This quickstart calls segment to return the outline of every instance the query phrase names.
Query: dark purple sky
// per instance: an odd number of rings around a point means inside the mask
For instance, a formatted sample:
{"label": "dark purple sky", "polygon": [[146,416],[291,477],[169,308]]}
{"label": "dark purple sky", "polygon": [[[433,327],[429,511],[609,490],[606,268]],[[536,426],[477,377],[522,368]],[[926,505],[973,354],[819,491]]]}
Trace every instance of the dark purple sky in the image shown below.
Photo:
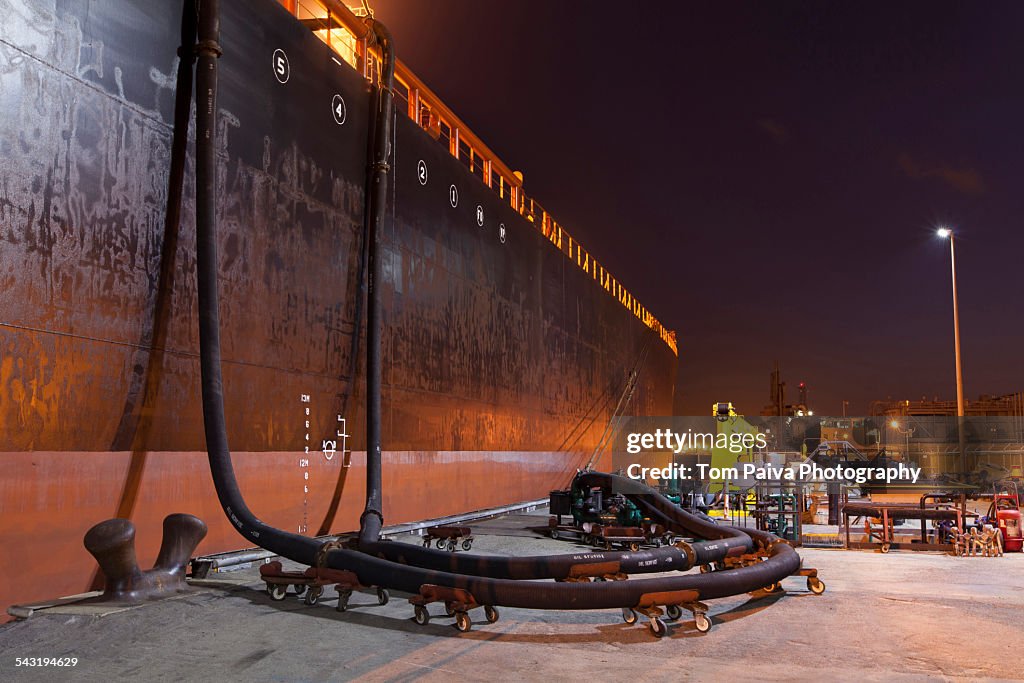
{"label": "dark purple sky", "polygon": [[652,2],[424,0],[373,0],[372,6],[394,34],[399,55],[507,164],[525,173],[525,188],[681,339],[677,411],[703,416],[715,400],[732,400],[741,412],[756,414],[767,401],[771,363],[779,359],[793,399],[798,380],[808,382],[812,409],[838,415],[843,398],[851,401],[851,412],[865,412],[872,398],[955,398],[948,244],[933,236],[936,224],[955,227],[966,396],[1024,390],[1021,348],[1024,337],[1024,3],[866,2]]}

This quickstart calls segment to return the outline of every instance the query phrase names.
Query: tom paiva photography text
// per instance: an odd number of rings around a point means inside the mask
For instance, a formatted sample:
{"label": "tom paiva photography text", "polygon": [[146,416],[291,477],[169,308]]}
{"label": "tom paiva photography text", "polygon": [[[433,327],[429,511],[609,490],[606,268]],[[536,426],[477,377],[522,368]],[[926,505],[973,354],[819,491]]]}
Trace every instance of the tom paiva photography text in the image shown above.
{"label": "tom paiva photography text", "polygon": [[743,463],[730,467],[715,467],[702,462],[691,466],[674,463],[665,467],[643,467],[637,463],[630,465],[626,472],[628,477],[637,480],[672,480],[737,481],[747,479],[762,481],[817,481],[854,483],[883,482],[888,484],[896,482],[917,483],[921,472],[920,467],[909,467],[901,463],[885,467],[820,467],[817,463],[806,462],[796,465],[771,466],[754,463]]}

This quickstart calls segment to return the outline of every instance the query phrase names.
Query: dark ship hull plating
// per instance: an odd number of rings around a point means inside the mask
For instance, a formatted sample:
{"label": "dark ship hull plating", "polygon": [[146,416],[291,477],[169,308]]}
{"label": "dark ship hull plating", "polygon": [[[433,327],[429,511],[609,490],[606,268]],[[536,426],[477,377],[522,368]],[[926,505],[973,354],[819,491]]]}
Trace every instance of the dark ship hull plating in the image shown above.
{"label": "dark ship hull plating", "polygon": [[[145,566],[156,556],[161,518],[172,511],[195,513],[211,525],[201,553],[232,549],[244,544],[220,513],[206,459],[200,403],[192,173],[186,172],[181,220],[165,229],[181,3],[42,1],[16,4],[0,30],[0,543],[0,605],[89,590],[95,569],[80,540],[91,524],[117,515],[137,522],[139,561]],[[633,370],[638,372],[629,414],[670,414],[677,359],[671,348],[412,121],[399,114],[396,121],[384,249],[384,504],[388,524],[540,498],[588,460]],[[270,1],[224,4],[220,92],[220,277],[225,393],[231,443],[242,490],[258,515],[272,525],[311,534],[356,528],[363,497],[363,357],[357,336],[364,326],[359,302],[370,91],[368,83],[282,8]],[[288,80],[275,76],[277,49],[287,54]],[[339,123],[336,94],[345,101]]]}

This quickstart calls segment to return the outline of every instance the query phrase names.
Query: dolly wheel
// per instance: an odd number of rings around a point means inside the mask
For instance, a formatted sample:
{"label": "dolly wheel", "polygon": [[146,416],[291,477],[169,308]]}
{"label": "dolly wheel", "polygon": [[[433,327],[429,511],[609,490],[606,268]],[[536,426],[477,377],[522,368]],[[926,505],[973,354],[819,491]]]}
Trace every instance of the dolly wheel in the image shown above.
{"label": "dolly wheel", "polygon": [[824,593],[826,587],[825,583],[816,577],[808,577],[807,584],[808,589],[815,595],[820,595]]}
{"label": "dolly wheel", "polygon": [[633,609],[629,608],[622,608],[622,616],[625,623],[631,625],[636,623],[638,618],[637,613]]}
{"label": "dolly wheel", "polygon": [[700,572],[703,573],[709,573],[713,571],[712,565],[708,564],[703,564],[701,565],[700,566]]}
{"label": "dolly wheel", "polygon": [[447,539],[441,538],[440,538],[436,540],[436,546],[439,550],[443,550],[447,544]]}
{"label": "dolly wheel", "polygon": [[447,545],[447,549],[452,552],[454,552],[456,548],[456,543],[455,539],[449,539]]}
{"label": "dolly wheel", "polygon": [[698,612],[694,614],[695,625],[698,631],[702,633],[706,633],[711,629],[712,623],[706,614]]}
{"label": "dolly wheel", "polygon": [[637,552],[640,548],[640,544],[637,542],[631,542],[629,545],[629,550],[633,552]]}
{"label": "dolly wheel", "polygon": [[278,601],[284,600],[287,592],[287,586],[284,584],[268,584],[268,593],[273,600]]}
{"label": "dolly wheel", "polygon": [[671,604],[666,606],[666,614],[667,618],[671,621],[675,621],[682,617],[682,609],[677,605]]}
{"label": "dolly wheel", "polygon": [[884,554],[889,552],[890,548],[890,544],[888,543],[883,543],[880,548],[880,552]]}
{"label": "dolly wheel", "polygon": [[304,600],[305,604],[312,606],[317,604],[323,591],[323,588],[319,586],[311,586],[305,596]]}
{"label": "dolly wheel", "polygon": [[469,615],[465,612],[457,612],[455,616],[456,620],[455,627],[461,632],[467,632],[471,629],[472,623]]}
{"label": "dolly wheel", "polygon": [[349,601],[351,595],[351,591],[345,591],[339,593],[338,603],[336,606],[336,610],[339,612],[345,612],[347,609]]}
{"label": "dolly wheel", "polygon": [[421,626],[425,625],[429,622],[430,616],[428,611],[424,605],[416,605],[414,608],[414,621]]}
{"label": "dolly wheel", "polygon": [[388,604],[389,598],[389,594],[387,590],[383,588],[377,588],[377,595],[378,603],[382,606]]}
{"label": "dolly wheel", "polygon": [[489,605],[485,605],[484,610],[485,616],[488,623],[495,623],[499,618],[499,614],[498,610],[494,607]]}
{"label": "dolly wheel", "polygon": [[652,633],[659,638],[664,637],[668,632],[667,624],[659,618],[655,617],[650,620],[649,627]]}
{"label": "dolly wheel", "polygon": [[298,584],[293,586],[294,593],[296,597],[300,597],[306,592],[307,586],[303,584]]}
{"label": "dolly wheel", "polygon": [[778,582],[774,582],[764,586],[763,590],[768,593],[773,593],[779,591],[781,588],[781,584]]}
{"label": "dolly wheel", "polygon": [[423,542],[423,546],[425,547],[429,547],[431,543],[431,539],[428,537],[424,537]]}
{"label": "dolly wheel", "polygon": [[549,534],[550,538],[554,540],[558,540],[560,538],[560,534],[558,530],[556,529],[552,529]]}
{"label": "dolly wheel", "polygon": [[471,549],[472,545],[472,540],[464,540],[461,545],[463,550],[468,551]]}

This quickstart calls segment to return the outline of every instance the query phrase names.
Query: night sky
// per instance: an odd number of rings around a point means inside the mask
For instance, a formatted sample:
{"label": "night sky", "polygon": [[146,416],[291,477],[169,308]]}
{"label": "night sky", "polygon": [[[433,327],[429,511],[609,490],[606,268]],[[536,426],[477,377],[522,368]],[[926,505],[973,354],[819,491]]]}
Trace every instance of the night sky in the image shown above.
{"label": "night sky", "polygon": [[398,55],[510,166],[525,173],[525,188],[668,327],[677,331],[681,345],[676,413],[705,415],[713,401],[730,400],[741,413],[756,414],[769,399],[769,373],[778,359],[792,400],[799,380],[808,382],[812,410],[837,415],[845,398],[852,414],[866,412],[871,399],[955,399],[949,245],[933,235],[938,224],[955,228],[966,398],[1024,390],[1021,342],[1024,337],[1024,90],[1024,3],[647,2],[427,0],[372,0],[376,15],[394,33]]}

